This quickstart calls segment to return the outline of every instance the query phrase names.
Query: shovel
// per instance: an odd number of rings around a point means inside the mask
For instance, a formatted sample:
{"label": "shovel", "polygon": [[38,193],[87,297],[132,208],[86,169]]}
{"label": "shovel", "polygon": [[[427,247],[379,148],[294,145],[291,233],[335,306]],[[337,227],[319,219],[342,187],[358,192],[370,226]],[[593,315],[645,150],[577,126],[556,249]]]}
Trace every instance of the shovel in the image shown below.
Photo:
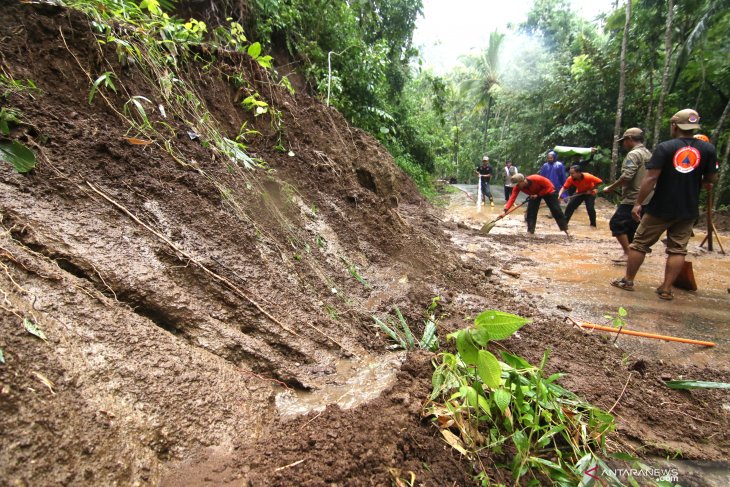
{"label": "shovel", "polygon": [[[504,217],[500,215],[496,219],[484,224],[480,231],[483,234],[488,234],[498,221]],[[512,212],[525,204],[530,199],[528,198],[521,203],[512,207],[505,216],[509,215]]]}

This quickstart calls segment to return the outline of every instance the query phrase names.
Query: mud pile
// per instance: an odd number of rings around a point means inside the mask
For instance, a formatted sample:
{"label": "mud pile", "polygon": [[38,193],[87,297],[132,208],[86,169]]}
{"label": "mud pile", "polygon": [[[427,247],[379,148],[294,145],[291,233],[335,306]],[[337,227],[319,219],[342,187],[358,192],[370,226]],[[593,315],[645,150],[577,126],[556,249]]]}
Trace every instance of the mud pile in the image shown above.
{"label": "mud pile", "polygon": [[[348,125],[339,113],[304,95],[293,96],[275,84],[258,65],[232,53],[219,53],[205,71],[191,61],[184,66],[185,79],[227,139],[234,140],[244,125],[259,132],[247,136],[248,153],[266,163],[253,169],[215,153],[184,118],[165,113],[164,100],[140,67],[123,63],[113,46],[98,43],[91,22],[83,14],[53,6],[0,0],[0,62],[6,80],[32,80],[38,89],[7,89],[2,104],[18,111],[22,121],[9,136],[34,149],[39,163],[31,173],[19,174],[8,164],[0,163],[0,343],[6,363],[0,366],[0,426],[4,438],[0,458],[0,476],[12,485],[152,485],[184,479],[221,485],[246,479],[253,484],[386,484],[398,475],[388,468],[414,471],[420,483],[471,483],[471,467],[441,440],[437,430],[420,419],[420,407],[429,394],[429,356],[409,356],[394,386],[374,402],[345,412],[332,405],[323,412],[289,419],[278,418],[274,397],[286,388],[304,392],[334,376],[339,362],[384,352],[387,341],[373,329],[371,316],[398,305],[419,333],[422,313],[435,295],[443,296],[440,335],[469,324],[468,317],[491,306],[531,316],[539,312],[537,300],[526,295],[516,300],[502,280],[486,271],[493,258],[482,252],[472,259],[462,259],[438,215],[375,139]],[[551,340],[571,350],[555,351],[563,366],[576,348],[603,347],[597,368],[588,359],[571,363],[571,370],[586,374],[573,388],[591,399],[599,393],[587,385],[606,368],[621,367],[619,354],[566,327],[564,338],[542,328],[552,320],[539,319],[516,349],[533,360]],[[134,97],[144,97],[147,115],[162,137],[145,141],[127,122]],[[256,117],[240,106],[241,97],[254,90],[278,112]],[[114,72],[118,90],[101,92],[89,103],[90,85],[104,72]],[[693,450],[699,458],[715,459],[728,451],[727,431],[717,447]],[[714,423],[723,411],[692,411]],[[47,340],[30,335],[23,323],[40,328]],[[619,391],[624,377],[613,377],[606,386]],[[642,393],[638,379],[626,393],[629,398]],[[245,80],[244,89],[230,82],[232,73]],[[691,394],[676,407],[694,407]],[[636,420],[653,435],[652,423]],[[447,222],[449,232],[465,231]]]}

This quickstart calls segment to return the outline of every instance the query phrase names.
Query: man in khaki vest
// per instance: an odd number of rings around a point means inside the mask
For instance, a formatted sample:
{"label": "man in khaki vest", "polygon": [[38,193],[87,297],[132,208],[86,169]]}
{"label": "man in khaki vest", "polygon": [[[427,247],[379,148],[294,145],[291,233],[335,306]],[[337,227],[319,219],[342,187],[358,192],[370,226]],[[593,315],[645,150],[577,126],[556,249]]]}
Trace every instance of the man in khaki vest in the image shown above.
{"label": "man in khaki vest", "polygon": [[[613,236],[617,239],[623,250],[622,255],[612,260],[616,262],[626,262],[629,254],[629,245],[633,239],[639,223],[632,218],[631,212],[639,192],[640,185],[646,173],[645,164],[651,159],[651,152],[643,145],[644,137],[643,131],[639,128],[628,128],[619,140],[628,152],[622,164],[621,174],[615,182],[603,189],[604,194],[620,188],[622,197],[621,201],[610,221],[609,225]],[[652,198],[650,194],[647,199],[640,204],[644,205]]]}

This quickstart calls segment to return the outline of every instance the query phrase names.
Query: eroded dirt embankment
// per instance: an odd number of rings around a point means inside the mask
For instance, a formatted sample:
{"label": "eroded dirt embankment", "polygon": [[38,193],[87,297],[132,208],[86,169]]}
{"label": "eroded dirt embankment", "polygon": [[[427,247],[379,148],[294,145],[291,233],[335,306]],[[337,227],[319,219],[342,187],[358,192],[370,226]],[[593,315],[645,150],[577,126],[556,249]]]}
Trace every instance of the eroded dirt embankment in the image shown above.
{"label": "eroded dirt embankment", "polygon": [[[618,351],[559,322],[534,296],[512,291],[507,276],[487,271],[499,261],[488,247],[467,253],[449,241],[455,231],[479,243],[480,236],[453,223],[443,223],[379,144],[315,100],[277,88],[256,64],[233,54],[218,53],[208,74],[186,61],[181,75],[225,136],[234,139],[245,121],[261,133],[249,138],[249,150],[268,164],[252,171],[218,156],[188,134],[194,128],[184,113],[166,118],[156,107],[166,103],[153,76],[140,66],[121,65],[112,47],[99,45],[85,16],[62,8],[1,0],[0,59],[4,73],[16,80],[33,79],[39,90],[9,92],[1,102],[19,111],[23,122],[10,135],[35,149],[40,163],[26,176],[0,164],[0,343],[7,363],[0,365],[0,425],[4,439],[0,452],[0,476],[12,485],[157,485],[164,476],[173,479],[188,467],[172,463],[190,458],[199,481],[310,484],[386,484],[392,480],[388,467],[414,471],[420,482],[469,484],[472,467],[444,444],[436,430],[420,418],[419,410],[428,393],[430,357],[409,357],[396,383],[372,404],[344,412],[337,408],[293,418],[279,418],[274,402],[283,385],[299,391],[335,378],[337,362],[383,352],[387,342],[373,330],[371,316],[398,304],[418,333],[422,312],[436,294],[441,296],[439,336],[464,326],[482,309],[497,308],[534,317],[536,322],[505,346],[537,362],[546,346],[553,348],[551,368],[570,371],[569,386],[602,406],[610,407],[624,383],[627,367]],[[613,446],[658,451],[679,438],[694,458],[717,459],[728,455],[728,434],[711,427],[725,418],[716,392],[669,393],[659,384],[660,374],[679,372],[649,362],[643,375],[629,383],[622,403],[633,405],[630,417],[617,408],[622,429]],[[165,124],[164,137],[148,145],[131,145],[126,137],[140,137],[120,114],[131,96],[145,96],[151,123]],[[282,132],[268,116],[254,118],[240,106],[241,89],[228,81],[224,72],[241,73],[253,90],[282,112]],[[91,81],[107,70],[115,73],[120,90],[88,103]],[[699,419],[690,434],[653,400],[638,401],[648,393]],[[37,324],[48,338],[46,343],[25,331],[24,319]],[[207,446],[223,458],[210,464]],[[304,459],[294,468],[276,469]],[[273,149],[281,141],[288,151]]]}

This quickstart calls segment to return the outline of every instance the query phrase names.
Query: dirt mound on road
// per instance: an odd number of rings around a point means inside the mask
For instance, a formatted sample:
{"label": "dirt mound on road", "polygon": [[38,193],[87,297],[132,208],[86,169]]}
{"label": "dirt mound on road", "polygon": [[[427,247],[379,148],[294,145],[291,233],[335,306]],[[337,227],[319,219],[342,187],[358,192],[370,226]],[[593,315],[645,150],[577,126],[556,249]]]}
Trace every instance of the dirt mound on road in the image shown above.
{"label": "dirt mound on road", "polygon": [[[8,164],[0,163],[0,343],[6,363],[0,365],[0,426],[5,439],[0,456],[0,476],[12,485],[155,485],[183,478],[219,484],[246,478],[253,484],[386,484],[410,471],[428,485],[471,482],[472,465],[457,456],[419,412],[429,390],[430,356],[410,355],[393,385],[372,403],[346,410],[331,405],[322,413],[284,419],[277,414],[276,397],[284,389],[306,392],[336,378],[337,364],[384,352],[387,341],[373,330],[371,317],[398,305],[417,334],[422,332],[422,313],[434,296],[441,296],[439,336],[468,325],[476,312],[490,308],[537,316],[540,304],[530,296],[515,298],[506,277],[486,272],[496,260],[474,235],[476,250],[467,257],[443,230],[442,220],[374,138],[348,125],[339,113],[304,95],[292,96],[255,63],[238,54],[191,49],[190,58],[180,58],[177,76],[128,60],[112,42],[99,43],[94,24],[81,13],[54,6],[2,0],[0,23],[3,105],[17,111],[22,122],[9,135],[35,150],[39,163],[31,173],[19,174]],[[525,329],[535,347],[516,346],[529,360],[538,361],[544,347],[555,342],[557,363],[568,364],[572,354],[591,351],[598,342],[563,325],[563,337],[542,329],[555,323],[547,320]],[[710,449],[697,444],[691,452],[698,458],[714,458],[728,451],[727,435],[722,432]],[[240,105],[241,98],[256,93],[274,110],[258,118]],[[89,103],[91,85],[106,73],[113,73],[117,91],[100,88]],[[620,353],[606,347],[596,359],[601,367],[620,367]],[[650,416],[632,436],[657,440]],[[576,392],[596,395],[585,380],[576,379]],[[246,155],[233,142],[246,126]],[[714,424],[723,413],[713,409],[699,414]],[[681,435],[681,426],[662,423],[666,435]],[[694,401],[690,395],[676,398],[678,409]],[[659,406],[637,404],[637,416]],[[628,389],[627,398],[639,393],[638,379]],[[586,361],[579,361],[573,373],[585,373]],[[698,424],[697,438],[711,427]],[[169,76],[171,91],[160,90]],[[263,162],[251,168],[250,155]],[[206,70],[191,60],[205,60]]]}

